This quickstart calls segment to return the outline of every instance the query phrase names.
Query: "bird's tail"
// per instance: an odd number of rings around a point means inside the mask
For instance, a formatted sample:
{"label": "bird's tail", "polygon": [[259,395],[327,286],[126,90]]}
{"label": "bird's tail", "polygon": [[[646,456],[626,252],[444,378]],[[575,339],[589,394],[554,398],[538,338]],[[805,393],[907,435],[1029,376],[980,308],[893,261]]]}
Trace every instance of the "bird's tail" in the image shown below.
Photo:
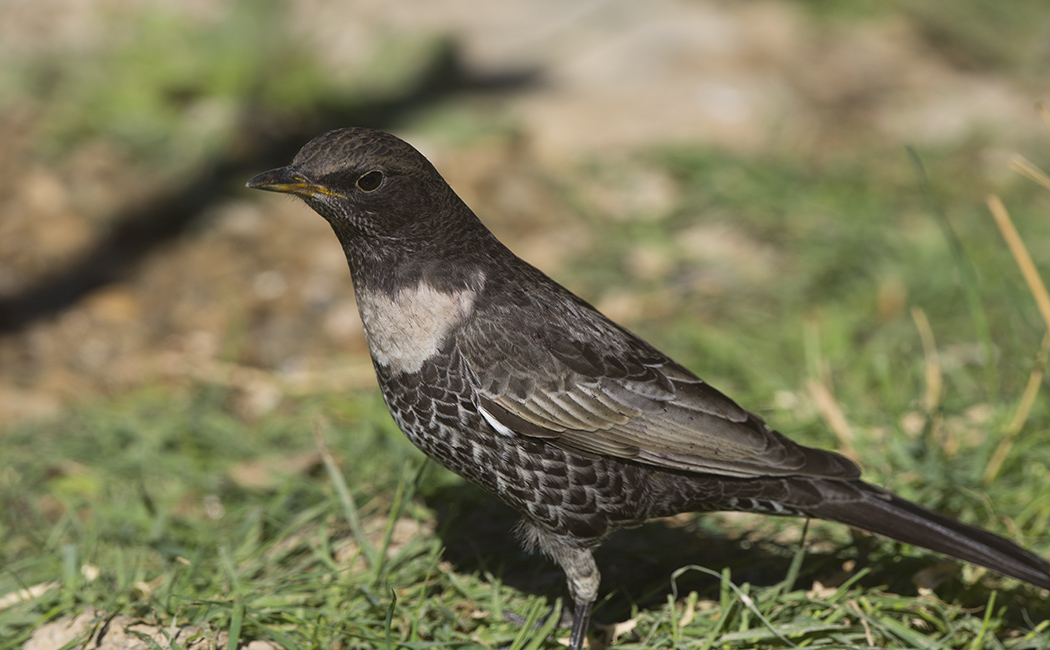
{"label": "bird's tail", "polygon": [[812,516],[841,523],[959,559],[1050,590],[1050,563],[1005,538],[920,506],[879,488],[859,481],[852,481],[847,485],[858,490],[861,498],[843,499],[826,499],[816,504],[809,504],[804,508],[806,513]]}

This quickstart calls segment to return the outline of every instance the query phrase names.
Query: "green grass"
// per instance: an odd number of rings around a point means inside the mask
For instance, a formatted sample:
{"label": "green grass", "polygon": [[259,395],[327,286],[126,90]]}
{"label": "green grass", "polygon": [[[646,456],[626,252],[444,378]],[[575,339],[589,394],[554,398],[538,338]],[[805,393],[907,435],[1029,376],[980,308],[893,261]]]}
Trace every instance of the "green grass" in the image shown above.
{"label": "green grass", "polygon": [[[842,445],[812,400],[807,381],[828,386],[847,419],[868,480],[1019,541],[1050,557],[1050,411],[1042,391],[995,482],[982,478],[1033,370],[1045,326],[982,201],[987,191],[1000,191],[1040,269],[1050,269],[1050,195],[1020,181],[999,185],[987,178],[984,143],[920,153],[931,182],[928,194],[906,151],[857,149],[850,160],[801,161],[773,155],[754,160],[695,148],[640,153],[640,161],[671,178],[678,194],[666,212],[608,219],[566,182],[565,197],[592,228],[597,241],[557,278],[591,300],[624,291],[660,308],[643,312],[629,325],[799,442],[831,449]],[[0,649],[19,648],[39,625],[91,608],[166,626],[193,624],[291,648],[561,647],[538,624],[560,594],[564,578],[548,561],[524,555],[512,537],[513,513],[421,458],[395,427],[372,391],[285,398],[278,412],[256,421],[241,418],[225,385],[157,381],[152,386],[53,418],[0,432],[0,598],[19,589],[55,583],[36,598],[0,608]],[[616,648],[948,648],[960,650],[1050,648],[1050,610],[1039,590],[953,563],[933,594],[921,593],[915,582],[941,571],[936,556],[813,521],[804,535],[799,520],[714,515],[617,533],[597,555],[605,578],[596,620],[636,622]],[[39,102],[41,130],[54,153],[95,137],[114,141],[152,165],[189,168],[220,146],[248,100],[293,110],[331,96],[333,83],[360,95],[412,68],[413,48],[392,47],[381,79],[329,79],[282,35],[279,11],[252,13],[252,3],[232,3],[230,13],[205,30],[159,12],[70,75],[60,61],[32,60],[0,80]],[[981,69],[1028,65],[1027,40],[973,37],[983,24],[1017,21],[992,1],[975,3],[985,14],[954,12],[931,0],[912,9],[923,31]],[[925,313],[936,343],[944,387],[935,403],[926,404],[928,362],[911,307]],[[451,131],[476,129],[476,121],[446,107],[419,120]],[[616,184],[630,172],[606,162],[579,173],[586,180]],[[631,260],[643,246],[667,266],[647,276]],[[814,3],[814,11],[852,19],[869,11]],[[701,249],[705,237],[728,237],[734,251]],[[320,453],[314,431],[319,430],[332,457]],[[1025,1],[1023,18],[1042,6]]]}
{"label": "green grass", "polygon": [[[55,580],[58,585],[37,598],[0,610],[0,647],[19,647],[37,625],[91,607],[164,625],[197,624],[295,648],[558,647],[503,615],[509,612],[540,621],[563,584],[561,574],[542,559],[525,557],[512,540],[513,514],[442,470],[428,466],[395,428],[373,392],[287,398],[278,413],[254,422],[237,417],[223,385],[157,385],[53,420],[22,425],[0,436],[0,594]],[[889,153],[864,165],[817,169],[775,160],[760,163],[702,151],[653,152],[652,157],[683,189],[674,209],[655,219],[602,224],[603,237],[562,279],[592,298],[611,288],[640,292],[671,287],[672,317],[638,320],[633,326],[802,443],[838,447],[804,387],[807,378],[828,383],[850,422],[867,478],[929,505],[1050,552],[1050,449],[1043,442],[1050,418],[1045,401],[1039,399],[997,480],[985,486],[981,479],[1033,366],[1042,327],[1011,259],[967,185],[940,181],[967,151],[941,152],[927,159],[937,196],[964,250],[958,262],[904,152]],[[637,622],[617,648],[887,647],[892,648],[1040,648],[1050,644],[1046,604],[1035,589],[964,567],[929,595],[919,594],[914,580],[934,569],[936,558],[885,540],[851,536],[843,527],[814,523],[800,555],[800,521],[713,516],[685,526],[660,524],[616,535],[598,557],[607,581],[597,620]],[[681,248],[683,231],[722,219],[785,265],[773,280],[688,261]],[[1046,269],[1047,231],[1035,218],[1046,198],[1020,185],[1005,195],[1031,250]],[[932,412],[925,411],[925,356],[908,305],[924,309],[941,355],[945,390]],[[623,261],[640,241],[664,250],[675,263],[665,278],[636,279]],[[964,282],[972,282],[996,355],[985,358]],[[878,307],[887,277],[907,296],[901,305]],[[318,428],[339,467],[324,462],[312,432]],[[246,463],[264,478],[254,482],[241,478]],[[921,428],[908,431],[901,423],[911,412]],[[814,592],[814,581],[836,586]],[[713,286],[704,274],[722,274]]]}

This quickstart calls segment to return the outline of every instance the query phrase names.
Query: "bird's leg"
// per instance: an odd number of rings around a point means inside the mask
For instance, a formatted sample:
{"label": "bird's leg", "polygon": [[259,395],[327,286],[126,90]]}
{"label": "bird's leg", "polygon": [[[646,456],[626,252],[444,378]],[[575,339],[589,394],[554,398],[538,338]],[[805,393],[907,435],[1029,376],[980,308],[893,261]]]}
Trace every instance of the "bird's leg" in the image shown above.
{"label": "bird's leg", "polygon": [[591,607],[596,600],[600,583],[600,574],[594,561],[591,549],[599,540],[595,539],[589,544],[571,536],[565,536],[554,534],[524,519],[518,527],[527,550],[540,549],[562,568],[566,576],[570,595],[574,604],[570,650],[582,650],[589,624]]}
{"label": "bird's leg", "polygon": [[576,600],[574,608],[574,616],[569,645],[569,650],[583,650],[583,643],[586,637],[589,624],[590,612],[593,601],[584,601]]}
{"label": "bird's leg", "polygon": [[596,601],[600,580],[600,575],[590,550],[571,543],[566,543],[553,537],[541,536],[538,541],[543,548],[563,569],[566,575],[570,593],[574,603],[574,613],[569,650],[582,650],[589,626],[591,605]]}

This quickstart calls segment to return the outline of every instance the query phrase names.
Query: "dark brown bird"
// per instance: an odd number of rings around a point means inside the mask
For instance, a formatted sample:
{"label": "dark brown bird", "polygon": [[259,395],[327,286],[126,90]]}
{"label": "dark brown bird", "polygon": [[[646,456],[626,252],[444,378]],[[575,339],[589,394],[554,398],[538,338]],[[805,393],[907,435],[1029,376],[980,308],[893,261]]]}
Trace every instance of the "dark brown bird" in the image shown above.
{"label": "dark brown bird", "polygon": [[331,224],[346,254],[378,382],[393,418],[412,442],[431,458],[497,496],[524,516],[520,528],[526,547],[541,550],[563,567],[575,606],[570,649],[581,650],[600,579],[591,551],[614,529],[677,513],[727,510],[810,517],[836,521],[947,555],[1050,589],[1050,564],[1004,538],[936,513],[860,480],[859,466],[839,454],[796,445],[701,379],[522,260],[497,240],[418,151],[393,135],[367,128],[333,130],[309,142],[289,165],[250,179],[247,187],[296,194]]}

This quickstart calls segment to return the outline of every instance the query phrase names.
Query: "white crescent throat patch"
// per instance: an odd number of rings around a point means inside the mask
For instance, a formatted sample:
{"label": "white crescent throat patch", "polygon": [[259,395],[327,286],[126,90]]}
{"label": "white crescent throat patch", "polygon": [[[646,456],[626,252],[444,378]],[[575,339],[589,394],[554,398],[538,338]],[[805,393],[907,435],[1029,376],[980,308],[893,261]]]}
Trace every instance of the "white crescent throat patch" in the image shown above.
{"label": "white crescent throat patch", "polygon": [[359,292],[357,302],[372,357],[379,364],[396,374],[418,372],[425,361],[437,353],[449,332],[471,314],[477,294],[474,290],[466,289],[450,293],[439,290],[422,281],[414,287],[403,289],[392,295],[382,292]]}

